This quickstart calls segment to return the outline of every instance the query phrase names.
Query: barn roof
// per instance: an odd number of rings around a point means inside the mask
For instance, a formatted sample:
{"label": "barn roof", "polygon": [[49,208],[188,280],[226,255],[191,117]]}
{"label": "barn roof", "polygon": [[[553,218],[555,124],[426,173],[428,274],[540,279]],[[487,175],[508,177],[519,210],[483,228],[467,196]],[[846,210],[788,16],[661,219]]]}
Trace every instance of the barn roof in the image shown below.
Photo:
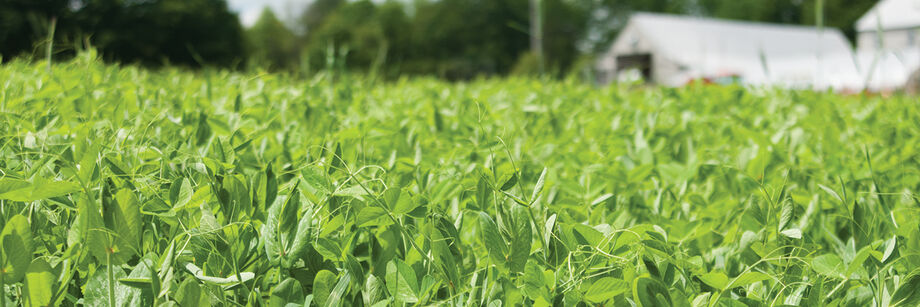
{"label": "barn roof", "polygon": [[880,25],[883,30],[912,28],[916,27],[920,27],[920,0],[881,0],[869,11],[858,20],[856,24],[856,29],[861,32],[876,31]]}
{"label": "barn roof", "polygon": [[635,13],[626,28],[635,27],[636,32],[645,39],[649,40],[657,51],[678,62],[691,63],[705,60],[715,57],[723,59],[752,60],[758,61],[807,55],[836,54],[851,54],[851,49],[847,40],[839,30],[834,28],[826,28],[822,31],[814,27],[760,23],[703,18],[687,16],[646,13]]}

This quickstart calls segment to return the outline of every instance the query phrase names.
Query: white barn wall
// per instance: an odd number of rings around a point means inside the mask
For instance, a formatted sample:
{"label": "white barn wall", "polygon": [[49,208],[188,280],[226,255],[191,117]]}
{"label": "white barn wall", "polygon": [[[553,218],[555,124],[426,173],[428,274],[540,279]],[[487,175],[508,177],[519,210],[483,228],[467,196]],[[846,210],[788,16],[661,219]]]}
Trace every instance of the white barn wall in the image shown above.
{"label": "white barn wall", "polygon": [[[862,77],[867,81],[867,88],[874,91],[889,91],[904,88],[912,72],[920,70],[920,0],[881,0],[857,21],[855,26],[858,32],[857,37],[857,52],[856,56]],[[880,31],[882,36],[881,42],[878,37]]]}
{"label": "white barn wall", "polygon": [[[901,50],[920,47],[920,27],[909,29],[895,29],[882,31],[882,47],[886,50]],[[870,52],[877,51],[879,44],[877,31],[868,31],[858,33],[857,44],[858,50]]]}
{"label": "white barn wall", "polygon": [[655,83],[667,86],[681,86],[694,78],[739,75],[747,85],[776,85],[801,88],[825,88],[829,87],[853,89],[861,85],[859,74],[856,70],[850,45],[838,29],[826,29],[822,34],[814,28],[698,18],[686,16],[639,13],[632,17],[610,48],[597,62],[601,82],[613,81],[617,65],[616,56],[648,52],[652,57],[652,78]]}

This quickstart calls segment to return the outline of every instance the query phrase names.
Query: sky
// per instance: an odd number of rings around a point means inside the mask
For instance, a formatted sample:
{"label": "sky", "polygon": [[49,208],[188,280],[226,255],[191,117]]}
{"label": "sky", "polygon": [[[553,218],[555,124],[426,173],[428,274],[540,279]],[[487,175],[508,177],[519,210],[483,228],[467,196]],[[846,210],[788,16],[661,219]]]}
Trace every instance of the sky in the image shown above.
{"label": "sky", "polygon": [[248,27],[255,23],[265,6],[270,6],[281,20],[289,20],[299,15],[302,11],[312,0],[228,0],[228,4],[230,8],[239,14],[243,26]]}

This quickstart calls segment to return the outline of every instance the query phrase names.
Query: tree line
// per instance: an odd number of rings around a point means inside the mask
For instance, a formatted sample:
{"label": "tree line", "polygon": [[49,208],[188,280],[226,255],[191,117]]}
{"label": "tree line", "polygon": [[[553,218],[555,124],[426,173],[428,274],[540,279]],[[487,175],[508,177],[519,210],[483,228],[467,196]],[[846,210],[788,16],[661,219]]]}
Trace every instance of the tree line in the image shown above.
{"label": "tree line", "polygon": [[[242,69],[254,68],[309,73],[335,66],[354,71],[370,72],[390,77],[407,74],[432,75],[452,79],[463,79],[483,75],[532,74],[543,71],[560,76],[585,67],[591,63],[591,55],[604,51],[634,11],[670,13],[789,24],[816,24],[819,19],[825,26],[841,28],[852,38],[854,22],[874,4],[875,0],[402,0],[375,1],[363,0],[314,0],[297,16],[284,21],[267,8],[252,27],[244,30],[237,15],[229,9],[225,0],[0,0],[0,53],[5,61],[15,56],[39,56],[51,41],[55,57],[65,57],[84,47],[94,46],[106,60],[154,66],[167,64],[194,67],[209,65]],[[533,29],[540,29],[539,53],[531,41]],[[539,28],[532,27],[533,11],[539,12]]]}

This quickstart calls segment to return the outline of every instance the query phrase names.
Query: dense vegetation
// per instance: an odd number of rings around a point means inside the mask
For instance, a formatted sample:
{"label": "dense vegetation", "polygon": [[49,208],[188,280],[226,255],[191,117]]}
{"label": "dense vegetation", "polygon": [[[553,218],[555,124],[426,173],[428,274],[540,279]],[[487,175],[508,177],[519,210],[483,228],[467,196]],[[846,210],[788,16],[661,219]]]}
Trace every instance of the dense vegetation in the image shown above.
{"label": "dense vegetation", "polygon": [[[852,26],[877,0],[833,0],[817,1],[783,0],[417,0],[410,1],[330,0],[290,1],[294,3],[309,3],[302,12],[282,11],[279,18],[268,9],[250,29],[243,30],[235,13],[228,10],[226,0],[4,0],[0,3],[0,53],[6,61],[23,54],[44,57],[49,41],[53,41],[53,54],[58,58],[67,58],[90,45],[100,50],[105,59],[111,62],[140,63],[150,66],[169,64],[195,67],[210,65],[237,68],[256,66],[308,75],[326,68],[328,55],[334,54],[353,71],[370,71],[391,78],[409,74],[435,76],[453,79],[468,79],[482,75],[524,75],[538,73],[541,66],[555,77],[586,68],[592,55],[607,51],[610,43],[632,12],[645,11],[780,23],[814,25],[818,16],[823,16],[823,25],[844,29],[852,38]],[[541,11],[542,43],[531,44],[531,10]],[[543,61],[538,60],[534,49],[539,44]]]}
{"label": "dense vegetation", "polygon": [[189,66],[214,65],[229,67],[239,64],[245,59],[242,27],[236,14],[230,12],[224,0],[157,0],[141,1],[119,0],[1,0],[0,5],[0,53],[6,61],[20,55],[33,55],[44,56],[50,41],[53,55],[62,58],[71,57],[78,51],[95,47],[101,51],[105,59],[114,62],[138,63],[150,66],[168,64]]}
{"label": "dense vegetation", "polygon": [[826,93],[705,86],[671,89],[618,86],[598,88],[573,82],[547,82],[531,79],[496,79],[450,84],[432,79],[404,79],[390,83],[328,71],[304,81],[277,74],[248,75],[212,70],[190,73],[170,68],[150,71],[128,66],[101,65],[87,52],[71,62],[50,65],[17,60],[0,67],[0,241],[1,305],[178,306],[314,304],[320,306],[392,306],[442,304],[469,306],[557,305],[656,306],[914,306],[920,302],[920,201],[916,192],[920,189],[920,107],[915,98],[834,95]]}

